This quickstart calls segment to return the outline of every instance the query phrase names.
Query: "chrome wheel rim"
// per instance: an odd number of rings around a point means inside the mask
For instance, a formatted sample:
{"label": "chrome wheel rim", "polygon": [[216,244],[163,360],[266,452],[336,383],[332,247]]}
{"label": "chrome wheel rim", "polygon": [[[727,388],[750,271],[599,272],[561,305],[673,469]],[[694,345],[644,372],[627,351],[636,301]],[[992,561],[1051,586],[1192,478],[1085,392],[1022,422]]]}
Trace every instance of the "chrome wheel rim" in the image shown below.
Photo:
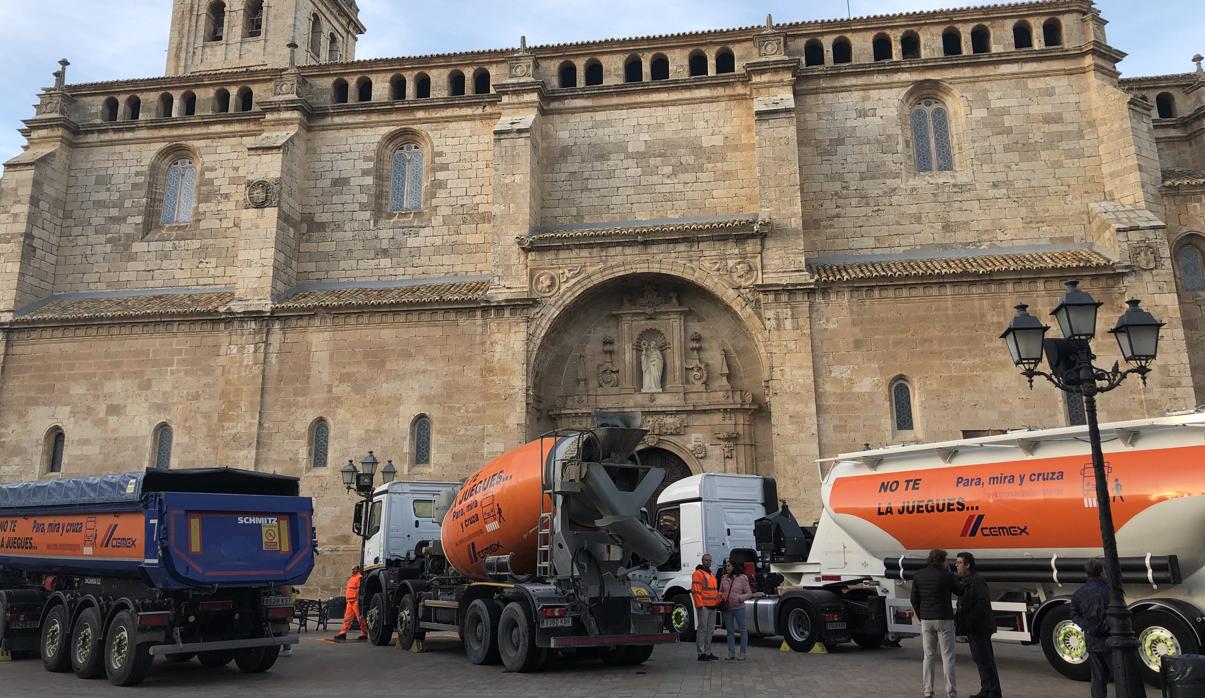
{"label": "chrome wheel rim", "polygon": [[1053,633],[1053,646],[1058,657],[1067,664],[1078,665],[1084,663],[1087,659],[1086,639],[1081,628],[1070,620],[1061,620],[1055,627]]}
{"label": "chrome wheel rim", "polygon": [[110,664],[114,670],[118,670],[123,666],[127,659],[129,644],[129,638],[127,629],[123,627],[119,627],[115,633],[110,651]]}
{"label": "chrome wheel rim", "polygon": [[811,621],[807,612],[801,608],[793,608],[788,615],[788,628],[794,640],[801,641],[807,641],[810,637],[812,633]]}
{"label": "chrome wheel rim", "polygon": [[59,620],[55,619],[48,625],[46,630],[45,651],[47,657],[56,657],[62,645],[62,626]]}
{"label": "chrome wheel rim", "polygon": [[366,616],[366,622],[369,632],[375,636],[378,633],[380,624],[380,609],[375,605],[371,608],[370,608]]}
{"label": "chrome wheel rim", "polygon": [[76,658],[80,664],[86,663],[90,655],[93,632],[90,624],[83,624],[79,629],[75,644]]}
{"label": "chrome wheel rim", "polygon": [[1173,632],[1161,626],[1150,626],[1142,630],[1139,635],[1140,655],[1144,664],[1153,671],[1159,672],[1163,656],[1175,656],[1182,653],[1181,645]]}
{"label": "chrome wheel rim", "polygon": [[671,625],[674,631],[680,633],[685,632],[689,627],[687,610],[682,604],[676,604],[673,609],[671,616]]}
{"label": "chrome wheel rim", "polygon": [[406,638],[409,638],[411,634],[411,628],[412,616],[409,608],[403,607],[399,612],[397,624],[399,635]]}

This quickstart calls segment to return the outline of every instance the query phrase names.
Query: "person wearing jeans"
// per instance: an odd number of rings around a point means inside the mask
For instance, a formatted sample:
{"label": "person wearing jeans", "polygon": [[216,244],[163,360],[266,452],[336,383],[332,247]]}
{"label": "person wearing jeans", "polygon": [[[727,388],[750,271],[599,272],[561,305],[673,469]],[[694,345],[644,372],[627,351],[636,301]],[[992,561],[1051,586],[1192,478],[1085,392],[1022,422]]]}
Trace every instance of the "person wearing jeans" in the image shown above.
{"label": "person wearing jeans", "polygon": [[[745,601],[762,595],[753,593],[747,576],[739,571],[732,561],[725,561],[720,586],[720,608],[723,609],[728,649],[728,660],[738,659],[742,660],[746,659],[748,644],[747,619]],[[739,658],[735,651],[736,633],[739,627],[741,643]]]}
{"label": "person wearing jeans", "polygon": [[692,574],[691,600],[697,612],[696,629],[696,641],[698,653],[697,661],[709,661],[719,659],[712,654],[711,646],[716,624],[717,607],[721,601],[715,575],[711,574],[712,556],[704,553],[699,564]]}
{"label": "person wearing jeans", "polygon": [[955,616],[952,600],[953,595],[962,596],[963,587],[958,578],[948,567],[948,553],[941,549],[933,549],[928,556],[927,566],[916,573],[912,582],[911,603],[921,622],[922,645],[924,654],[922,680],[923,695],[927,698],[934,696],[935,670],[939,649],[943,666],[947,698],[957,698],[955,675]]}

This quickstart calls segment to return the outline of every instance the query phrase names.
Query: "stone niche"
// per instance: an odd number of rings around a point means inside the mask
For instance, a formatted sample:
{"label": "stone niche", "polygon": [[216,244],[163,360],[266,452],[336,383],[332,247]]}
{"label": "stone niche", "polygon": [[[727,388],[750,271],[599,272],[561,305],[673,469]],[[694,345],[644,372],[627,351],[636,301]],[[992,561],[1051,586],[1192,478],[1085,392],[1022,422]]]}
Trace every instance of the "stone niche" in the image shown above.
{"label": "stone niche", "polygon": [[726,304],[704,289],[670,276],[632,276],[598,285],[562,313],[537,350],[533,379],[534,431],[589,426],[594,410],[640,412],[643,427],[649,431],[642,447],[679,458],[693,472],[758,472],[758,454],[771,454],[768,410],[762,399],[763,362],[748,329]]}

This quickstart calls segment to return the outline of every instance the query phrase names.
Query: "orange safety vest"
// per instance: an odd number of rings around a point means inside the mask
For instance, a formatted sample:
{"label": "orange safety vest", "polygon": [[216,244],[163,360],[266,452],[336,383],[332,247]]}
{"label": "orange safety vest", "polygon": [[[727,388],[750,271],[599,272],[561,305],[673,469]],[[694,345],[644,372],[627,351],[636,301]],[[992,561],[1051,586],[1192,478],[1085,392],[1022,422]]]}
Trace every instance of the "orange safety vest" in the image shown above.
{"label": "orange safety vest", "polygon": [[709,572],[697,568],[692,575],[691,595],[693,603],[697,607],[715,608],[719,605],[720,595],[716,583],[716,577]]}
{"label": "orange safety vest", "polygon": [[345,589],[345,597],[348,603],[358,603],[359,597],[359,592],[361,584],[361,573],[356,573],[349,578]]}

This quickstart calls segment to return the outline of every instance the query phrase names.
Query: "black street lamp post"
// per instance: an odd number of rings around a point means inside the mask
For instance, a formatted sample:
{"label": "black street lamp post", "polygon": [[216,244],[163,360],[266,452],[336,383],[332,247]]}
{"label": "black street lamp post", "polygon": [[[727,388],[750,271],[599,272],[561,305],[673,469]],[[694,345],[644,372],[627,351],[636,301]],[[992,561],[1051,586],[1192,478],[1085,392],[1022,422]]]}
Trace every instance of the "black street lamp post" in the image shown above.
{"label": "black street lamp post", "polygon": [[[350,459],[339,471],[347,492],[355,491],[363,500],[357,507],[357,517],[352,529],[361,537],[361,563],[368,535],[367,519],[371,516],[371,505],[374,493],[374,478],[379,461],[371,450],[361,462],[361,470],[357,469],[354,461]],[[396,478],[397,470],[390,459],[381,471],[383,484],[389,484]]]}
{"label": "black street lamp post", "polygon": [[[1064,339],[1048,339],[1043,336],[1049,328],[1027,312],[1027,305],[1016,305],[1016,314],[1002,336],[1015,365],[1021,368],[1032,389],[1034,376],[1044,377],[1059,389],[1083,397],[1090,442],[1100,527],[1110,593],[1108,612],[1110,631],[1108,643],[1112,653],[1112,670],[1118,698],[1144,698],[1146,694],[1139,666],[1138,643],[1133,630],[1132,617],[1124,598],[1122,578],[1100,436],[1095,395],[1116,389],[1129,375],[1136,375],[1144,382],[1157,353],[1159,331],[1163,325],[1141,307],[1138,299],[1127,300],[1128,307],[1110,332],[1116,337],[1122,356],[1131,367],[1122,371],[1116,361],[1109,371],[1094,366],[1090,342],[1095,334],[1097,309],[1102,305],[1078,287],[1078,282],[1069,280],[1066,294],[1053,312],[1063,334]],[[1051,372],[1037,370],[1044,354]]]}

